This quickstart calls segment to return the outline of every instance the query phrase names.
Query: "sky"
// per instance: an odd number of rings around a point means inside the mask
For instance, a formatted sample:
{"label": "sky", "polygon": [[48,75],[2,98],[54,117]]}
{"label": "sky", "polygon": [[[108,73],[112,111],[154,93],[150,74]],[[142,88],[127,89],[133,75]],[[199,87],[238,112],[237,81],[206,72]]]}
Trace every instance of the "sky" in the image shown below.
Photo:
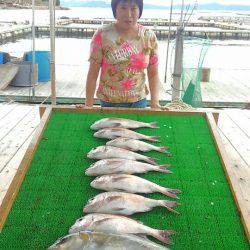
{"label": "sky", "polygon": [[[246,5],[250,6],[250,0],[197,0],[198,4],[216,3],[226,5]],[[169,6],[171,2],[171,0],[144,0],[144,3],[158,5],[165,6]],[[194,4],[196,0],[184,0],[185,5],[190,4]],[[89,0],[64,0],[64,2],[71,2],[78,1],[76,2],[83,1],[81,2],[91,1]],[[183,3],[182,2],[182,0],[173,0],[175,5]],[[110,4],[110,0],[104,0],[102,1],[109,2]]]}

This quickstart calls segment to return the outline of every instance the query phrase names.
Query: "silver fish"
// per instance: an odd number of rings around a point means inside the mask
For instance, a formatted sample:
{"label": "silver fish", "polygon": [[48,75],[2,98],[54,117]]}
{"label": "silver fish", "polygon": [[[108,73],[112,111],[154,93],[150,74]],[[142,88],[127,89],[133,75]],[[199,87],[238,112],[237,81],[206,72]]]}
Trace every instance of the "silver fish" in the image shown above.
{"label": "silver fish", "polygon": [[176,232],[169,230],[160,230],[151,228],[142,224],[142,222],[131,219],[127,217],[123,216],[104,214],[89,214],[77,220],[74,225],[70,228],[69,232],[70,234],[78,232],[87,230],[94,231],[109,233],[120,234],[124,234],[149,235],[167,244],[171,244],[172,243],[168,237]]}
{"label": "silver fish", "polygon": [[133,235],[125,235],[106,233],[100,232],[82,231],[82,232],[71,234],[57,240],[56,243],[49,247],[48,250],[136,250],[166,250],[169,249],[141,237]]}
{"label": "silver fish", "polygon": [[100,120],[91,125],[91,129],[93,130],[97,130],[105,128],[126,128],[135,129],[143,127],[151,128],[155,128],[157,127],[157,123],[156,122],[148,123],[127,119],[121,118],[104,118]]}
{"label": "silver fish", "polygon": [[136,194],[120,192],[106,192],[100,194],[89,200],[87,204],[82,211],[85,213],[98,213],[111,214],[130,215],[141,212],[146,212],[152,210],[154,207],[161,206],[172,212],[179,213],[172,209],[172,208],[181,204],[172,201],[164,200],[157,200],[146,198],[142,196]]}
{"label": "silver fish", "polygon": [[167,164],[158,166],[146,163],[131,160],[115,158],[110,158],[112,159],[105,159],[98,161],[93,164],[87,169],[86,168],[85,174],[89,176],[97,176],[109,174],[123,174],[121,173],[127,174],[142,173],[146,173],[150,171],[154,171],[166,173],[173,173],[171,172],[172,171],[165,169],[171,165]]}
{"label": "silver fish", "polygon": [[133,151],[138,151],[147,152],[152,150],[160,152],[167,152],[165,151],[169,148],[167,147],[158,147],[153,145],[139,140],[128,138],[127,138],[120,137],[113,140],[107,142],[106,145],[111,146],[122,148]]}
{"label": "silver fish", "polygon": [[97,177],[90,183],[91,187],[107,191],[121,191],[131,193],[150,193],[159,192],[169,197],[174,198],[179,198],[175,195],[181,193],[181,191],[177,189],[172,189],[164,187],[163,187],[145,179],[141,178],[137,176],[124,174],[113,174],[111,175],[106,175]]}
{"label": "silver fish", "polygon": [[136,132],[128,129],[122,128],[104,128],[106,129],[102,129],[94,133],[94,137],[101,138],[110,139],[114,139],[120,137],[135,139],[152,141],[157,142],[159,137],[160,136],[149,136],[142,134]]}
{"label": "silver fish", "polygon": [[133,160],[140,160],[145,161],[151,164],[156,164],[156,160],[158,159],[148,157],[140,154],[135,153],[131,151],[115,147],[109,146],[99,146],[99,147],[92,149],[87,155],[87,157],[93,159],[97,159],[102,160],[100,159],[119,158]]}

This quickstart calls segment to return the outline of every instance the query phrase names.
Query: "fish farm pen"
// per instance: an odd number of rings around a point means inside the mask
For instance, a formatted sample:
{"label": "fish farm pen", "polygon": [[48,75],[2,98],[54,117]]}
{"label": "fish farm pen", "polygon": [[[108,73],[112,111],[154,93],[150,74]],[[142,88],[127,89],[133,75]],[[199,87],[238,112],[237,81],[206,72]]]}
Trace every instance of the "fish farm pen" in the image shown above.
{"label": "fish farm pen", "polygon": [[[186,24],[186,28],[183,32],[184,36],[192,37],[218,39],[236,39],[245,40],[250,38],[250,29],[234,24],[221,23],[199,22],[190,22]],[[61,37],[68,37],[91,38],[100,25],[112,23],[113,21],[112,19],[108,20],[96,19],[88,19],[84,20],[76,19],[67,19],[63,20],[59,19],[61,20],[57,20],[55,30],[56,36]],[[31,25],[14,25],[14,26],[4,31],[0,32],[0,44],[8,42],[12,42],[20,38],[23,38],[31,35],[32,31]],[[168,39],[169,35],[169,21],[165,20],[159,20],[141,20],[140,23],[151,28],[155,33],[158,39],[161,40]],[[37,36],[50,36],[50,25],[39,25],[35,27],[35,31]],[[180,23],[174,20],[171,24],[170,37],[173,38],[176,36],[176,28]]]}
{"label": "fish farm pen", "polygon": [[[77,219],[83,215],[83,208],[88,200],[101,192],[89,187],[93,177],[85,176],[84,171],[94,162],[86,157],[87,153],[93,148],[105,144],[106,140],[93,137],[94,132],[89,127],[96,121],[105,117],[118,117],[147,122],[158,122],[158,129],[141,128],[136,131],[144,134],[154,136],[160,136],[160,142],[154,144],[158,146],[169,146],[172,157],[156,152],[145,153],[148,156],[158,158],[158,164],[171,164],[171,174],[151,172],[140,176],[160,185],[181,190],[180,201],[181,205],[176,208],[180,215],[167,211],[166,208],[158,207],[149,212],[133,215],[132,218],[142,221],[146,225],[153,228],[173,230],[178,232],[170,238],[175,243],[169,248],[174,249],[236,249],[243,250],[248,249],[249,229],[244,212],[240,208],[240,198],[234,189],[234,185],[230,177],[232,173],[227,166],[225,157],[214,129],[216,125],[211,114],[200,112],[173,112],[112,109],[87,109],[61,108],[46,108],[36,134],[26,153],[18,171],[11,185],[0,209],[0,243],[1,249],[45,249],[51,245],[60,237],[67,235],[69,229]],[[156,199],[167,199],[163,194],[151,194],[145,196]],[[149,239],[153,241],[159,242],[151,238]]]}

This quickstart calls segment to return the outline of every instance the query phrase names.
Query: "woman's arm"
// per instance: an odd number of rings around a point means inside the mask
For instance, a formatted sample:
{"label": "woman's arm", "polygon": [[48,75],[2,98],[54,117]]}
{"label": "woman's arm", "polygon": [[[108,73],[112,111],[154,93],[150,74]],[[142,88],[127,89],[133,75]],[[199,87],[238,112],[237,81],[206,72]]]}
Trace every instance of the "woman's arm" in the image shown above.
{"label": "woman's arm", "polygon": [[151,108],[159,108],[159,82],[158,65],[156,64],[152,64],[154,65],[149,65],[147,69],[148,78],[150,91],[151,97]]}
{"label": "woman's arm", "polygon": [[89,70],[88,72],[86,86],[86,97],[85,106],[90,107],[92,107],[94,102],[94,96],[96,88],[96,84],[100,69],[100,65],[94,62],[90,62]]}

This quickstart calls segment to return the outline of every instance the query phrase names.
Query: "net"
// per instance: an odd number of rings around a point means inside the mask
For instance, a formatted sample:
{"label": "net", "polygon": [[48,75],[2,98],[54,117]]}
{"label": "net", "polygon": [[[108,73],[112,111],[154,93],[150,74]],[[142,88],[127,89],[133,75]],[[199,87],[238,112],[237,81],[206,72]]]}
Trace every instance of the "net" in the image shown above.
{"label": "net", "polygon": [[187,38],[184,42],[183,63],[182,76],[181,81],[182,89],[182,93],[181,97],[184,102],[196,108],[202,107],[201,81],[202,70],[203,64],[206,54],[208,50],[211,45],[211,40],[207,39],[193,38]]}

